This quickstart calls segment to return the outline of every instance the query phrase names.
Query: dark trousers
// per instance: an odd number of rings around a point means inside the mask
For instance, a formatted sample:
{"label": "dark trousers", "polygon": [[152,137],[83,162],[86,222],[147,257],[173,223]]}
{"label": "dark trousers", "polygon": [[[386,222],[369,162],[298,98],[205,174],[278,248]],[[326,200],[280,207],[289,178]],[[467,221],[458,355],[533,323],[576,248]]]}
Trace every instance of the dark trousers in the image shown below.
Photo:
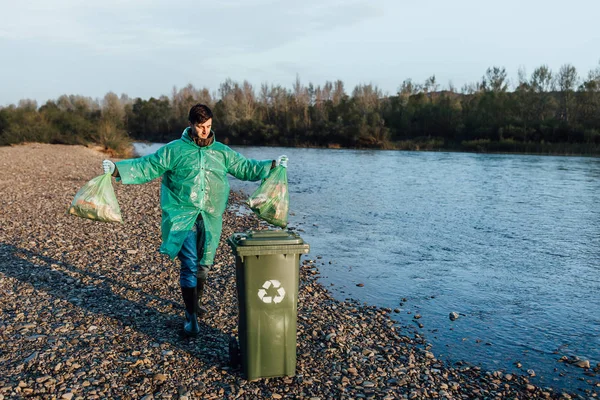
{"label": "dark trousers", "polygon": [[188,234],[178,255],[178,258],[181,262],[180,275],[180,286],[183,288],[195,288],[197,284],[197,279],[206,280],[210,266],[204,265],[200,265],[199,262],[202,258],[204,252],[205,234],[203,219],[199,216],[195,223],[193,228]]}

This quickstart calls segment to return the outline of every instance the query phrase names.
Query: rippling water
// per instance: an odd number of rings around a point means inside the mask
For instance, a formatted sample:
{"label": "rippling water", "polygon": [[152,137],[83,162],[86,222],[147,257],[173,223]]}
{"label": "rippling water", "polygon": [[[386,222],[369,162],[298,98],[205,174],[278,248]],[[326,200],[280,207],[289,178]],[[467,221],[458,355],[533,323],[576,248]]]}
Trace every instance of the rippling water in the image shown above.
{"label": "rippling water", "polygon": [[[599,377],[584,376],[581,369],[556,361],[562,356],[577,356],[600,364],[600,158],[449,153],[234,147],[246,156],[259,159],[274,158],[283,153],[289,155],[290,222],[312,246],[309,258],[320,257],[321,282],[339,299],[350,297],[375,305],[400,310],[394,317],[405,325],[410,323],[434,345],[433,350],[439,358],[451,361],[463,360],[493,370],[523,373],[530,368],[536,372],[535,383],[558,388],[598,390]],[[232,187],[250,193],[258,184],[232,180]],[[463,314],[457,321],[449,321],[448,314],[454,311]],[[423,328],[418,328],[412,317],[420,313]]]}

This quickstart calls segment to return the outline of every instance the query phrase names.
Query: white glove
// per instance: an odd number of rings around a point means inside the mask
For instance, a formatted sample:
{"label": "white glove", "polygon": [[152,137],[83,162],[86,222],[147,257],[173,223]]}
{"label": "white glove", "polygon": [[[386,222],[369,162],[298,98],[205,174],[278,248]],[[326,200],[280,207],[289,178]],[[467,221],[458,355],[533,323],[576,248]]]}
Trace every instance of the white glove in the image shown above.
{"label": "white glove", "polygon": [[276,166],[281,166],[285,168],[287,168],[288,157],[285,155],[280,155],[276,161]]}
{"label": "white glove", "polygon": [[114,162],[113,162],[109,160],[103,160],[102,165],[103,170],[105,174],[108,173],[113,174],[115,170],[116,166],[115,166]]}

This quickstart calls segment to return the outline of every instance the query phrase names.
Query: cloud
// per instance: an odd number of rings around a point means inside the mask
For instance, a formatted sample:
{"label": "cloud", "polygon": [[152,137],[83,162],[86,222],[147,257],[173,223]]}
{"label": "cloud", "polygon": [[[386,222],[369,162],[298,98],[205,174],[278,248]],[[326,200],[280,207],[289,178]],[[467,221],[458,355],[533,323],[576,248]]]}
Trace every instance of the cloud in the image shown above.
{"label": "cloud", "polygon": [[248,2],[242,6],[231,9],[223,15],[224,19],[219,25],[210,30],[210,34],[216,36],[220,45],[237,52],[263,52],[280,47],[305,37],[317,37],[325,32],[356,24],[363,20],[371,18],[378,15],[377,10],[366,1],[329,1],[307,0],[302,2],[279,1],[265,1],[260,3]]}
{"label": "cloud", "polygon": [[281,46],[305,36],[313,35],[342,26],[352,25],[377,14],[376,9],[366,1],[309,0],[299,3],[286,0],[236,1],[223,1],[206,4],[195,1],[174,2],[166,1],[122,1],[112,0],[94,3],[83,3],[73,0],[58,0],[51,3],[39,1],[16,2],[4,7],[3,14],[0,18],[0,38],[12,40],[32,40],[49,43],[69,44],[116,54],[132,51],[143,52],[171,49],[196,51],[222,55],[233,52],[260,52]]}

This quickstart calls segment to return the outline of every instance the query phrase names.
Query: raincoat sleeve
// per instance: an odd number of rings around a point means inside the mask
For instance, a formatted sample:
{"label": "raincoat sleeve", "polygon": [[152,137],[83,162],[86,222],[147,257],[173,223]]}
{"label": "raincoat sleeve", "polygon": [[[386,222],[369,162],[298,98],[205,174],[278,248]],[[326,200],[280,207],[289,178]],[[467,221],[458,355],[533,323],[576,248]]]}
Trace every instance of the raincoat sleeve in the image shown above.
{"label": "raincoat sleeve", "polygon": [[261,160],[247,159],[239,153],[232,150],[227,154],[226,160],[228,173],[241,180],[250,181],[256,181],[267,177],[271,168],[272,160]]}
{"label": "raincoat sleeve", "polygon": [[148,182],[161,176],[167,171],[171,169],[172,157],[168,146],[164,146],[158,150],[153,154],[138,158],[120,161],[115,163],[119,171],[120,179],[123,184],[140,184]]}

